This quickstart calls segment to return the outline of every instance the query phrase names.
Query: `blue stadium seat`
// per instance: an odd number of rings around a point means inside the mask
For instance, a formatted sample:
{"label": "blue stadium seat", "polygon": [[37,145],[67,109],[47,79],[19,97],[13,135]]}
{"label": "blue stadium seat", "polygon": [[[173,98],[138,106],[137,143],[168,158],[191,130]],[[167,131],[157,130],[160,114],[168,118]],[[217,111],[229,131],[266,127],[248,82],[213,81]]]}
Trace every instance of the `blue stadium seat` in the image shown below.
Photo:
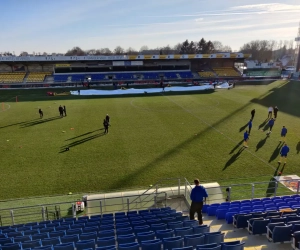
{"label": "blue stadium seat", "polygon": [[236,216],[234,216],[234,218],[233,223],[234,227],[239,228],[247,228],[248,224],[248,222],[247,221],[253,216],[250,214],[240,214]]}
{"label": "blue stadium seat", "polygon": [[54,227],[52,228],[47,228],[49,227],[41,229],[40,228],[40,233],[47,233],[52,232],[56,229]]}
{"label": "blue stadium seat", "polygon": [[16,236],[18,237],[14,237],[14,241],[15,243],[18,242],[30,241],[31,239],[31,237],[29,236]]}
{"label": "blue stadium seat", "polygon": [[75,246],[73,242],[69,243],[65,243],[58,245],[54,246],[53,249],[54,250],[74,250],[75,248]]}
{"label": "blue stadium seat", "polygon": [[9,238],[12,237],[23,236],[23,234],[24,236],[23,231],[21,232],[22,231],[19,232],[11,232],[6,234],[8,238],[9,236]]}
{"label": "blue stadium seat", "polygon": [[199,225],[194,227],[193,228],[193,233],[196,234],[201,234],[205,233],[210,232],[210,227],[207,225]]}
{"label": "blue stadium seat", "polygon": [[91,240],[85,240],[79,241],[75,243],[76,249],[77,250],[81,250],[90,249],[90,248],[94,250],[95,248],[95,240],[93,239]]}
{"label": "blue stadium seat", "polygon": [[117,240],[118,244],[125,244],[135,242],[136,238],[135,234],[128,234],[126,235],[119,235],[117,236]]}
{"label": "blue stadium seat", "polygon": [[24,226],[33,226],[38,225],[38,222],[32,222],[24,224]]}
{"label": "blue stadium seat", "polygon": [[133,233],[133,231],[132,227],[127,227],[129,228],[121,228],[116,230],[116,234],[119,236],[120,235],[125,235]]}
{"label": "blue stadium seat", "polygon": [[41,233],[37,234],[31,235],[32,240],[41,239],[49,238],[49,234],[47,233]]}
{"label": "blue stadium seat", "polygon": [[55,237],[55,238],[42,239],[41,241],[43,246],[48,246],[61,244],[60,238],[59,237]]}
{"label": "blue stadium seat", "polygon": [[115,231],[113,230],[102,230],[104,231],[99,231],[98,233],[98,237],[102,238],[100,237],[106,237],[115,236]]}
{"label": "blue stadium seat", "polygon": [[216,211],[216,218],[219,220],[225,219],[226,215],[226,214],[228,211],[228,209],[227,208],[219,209],[219,207]]}
{"label": "blue stadium seat", "polygon": [[111,246],[116,244],[115,237],[113,236],[109,236],[111,237],[106,237],[98,238],[96,242],[97,246],[105,247],[106,246]]}
{"label": "blue stadium seat", "polygon": [[69,225],[65,225],[63,226],[58,226],[55,228],[57,232],[58,231],[65,231],[70,229],[70,226]]}
{"label": "blue stadium seat", "polygon": [[244,250],[244,246],[245,242],[235,241],[231,241],[233,242],[222,242],[221,245],[221,249],[224,250]]}
{"label": "blue stadium seat", "polygon": [[116,223],[116,229],[126,228],[131,227],[131,224],[129,222],[125,222],[123,223]]}
{"label": "blue stadium seat", "polygon": [[151,240],[143,241],[141,242],[141,246],[142,250],[161,250],[162,241],[159,239],[154,239],[156,240]]}
{"label": "blue stadium seat", "polygon": [[187,220],[183,221],[183,227],[192,227],[200,225],[198,224],[200,223],[196,220]]}
{"label": "blue stadium seat", "polygon": [[193,234],[193,228],[189,227],[185,227],[181,228],[177,228],[173,231],[175,231],[175,236],[180,236],[182,237],[186,235],[190,235]]}
{"label": "blue stadium seat", "polygon": [[147,220],[147,224],[151,226],[151,225],[156,224],[161,224],[162,223],[161,219],[157,218],[155,219],[153,219]]}
{"label": "blue stadium seat", "polygon": [[39,230],[46,227],[46,225],[42,224],[40,225],[36,225],[31,227],[31,229],[39,229]]}
{"label": "blue stadium seat", "polygon": [[138,233],[136,234],[138,242],[141,243],[142,241],[146,241],[155,239],[155,233],[152,231],[148,232],[144,232]]}
{"label": "blue stadium seat", "polygon": [[25,241],[21,243],[23,249],[24,248],[29,248],[40,247],[41,245],[41,240],[38,239],[38,240]]}
{"label": "blue stadium seat", "polygon": [[78,223],[80,224],[75,224],[69,225],[70,229],[67,230],[78,229],[82,229],[86,226],[85,225],[84,223]]}
{"label": "blue stadium seat", "polygon": [[220,245],[217,243],[213,243],[209,244],[206,244],[197,246],[197,250],[221,250],[221,245]]}
{"label": "blue stadium seat", "polygon": [[132,242],[133,243],[120,244],[118,248],[120,250],[139,250],[140,245],[138,245],[140,244],[136,242]]}
{"label": "blue stadium seat", "polygon": [[1,238],[0,241],[0,245],[9,244],[7,243],[12,243],[13,242],[13,238]]}
{"label": "blue stadium seat", "polygon": [[96,249],[94,250],[116,250],[116,247],[114,246],[106,246],[104,247],[96,247]]}
{"label": "blue stadium seat", "polygon": [[17,232],[28,231],[32,229],[30,226],[22,226],[20,227],[16,227],[16,230]]}
{"label": "blue stadium seat", "polygon": [[82,233],[82,229],[80,228],[76,228],[78,229],[70,229],[66,231],[66,235],[77,235],[75,234],[80,235]]}
{"label": "blue stadium seat", "polygon": [[39,222],[39,225],[44,225],[51,224],[51,222],[52,221],[49,220],[45,221]]}
{"label": "blue stadium seat", "polygon": [[62,230],[63,231],[59,231],[49,232],[49,236],[50,238],[55,237],[62,237],[66,235],[66,231]]}
{"label": "blue stadium seat", "polygon": [[171,249],[173,250],[191,250],[195,249],[191,246],[184,246],[186,247],[176,248]]}
{"label": "blue stadium seat", "polygon": [[97,233],[98,232],[91,232],[89,233],[81,233],[83,234],[79,235],[79,239],[82,241],[83,240],[96,240],[98,236]]}
{"label": "blue stadium seat", "polygon": [[179,236],[174,237],[164,238],[163,239],[163,246],[164,250],[172,250],[174,248],[179,248],[183,246],[183,238]]}
{"label": "blue stadium seat", "polygon": [[66,235],[60,238],[62,243],[66,243],[75,242],[79,241],[79,235]]}
{"label": "blue stadium seat", "polygon": [[204,244],[205,235],[201,234],[195,234],[191,235],[185,235],[184,238],[184,246],[193,246],[195,249],[197,245],[201,245]]}
{"label": "blue stadium seat", "polygon": [[174,233],[174,230],[170,229],[165,229],[167,230],[157,230],[156,233],[156,238],[160,239],[173,237]]}
{"label": "blue stadium seat", "polygon": [[98,226],[94,226],[92,227],[85,227],[83,230],[84,233],[97,232],[99,230]]}
{"label": "blue stadium seat", "polygon": [[40,247],[36,247],[30,250],[53,250],[53,247],[51,246],[42,246]]}
{"label": "blue stadium seat", "polygon": [[102,225],[99,227],[99,231],[112,230],[114,230],[114,225],[112,224],[108,224],[106,225]]}
{"label": "blue stadium seat", "polygon": [[183,226],[183,222],[179,221],[175,221],[177,222],[170,222],[168,223],[168,227],[169,229],[173,229],[173,230],[177,228],[182,228]]}
{"label": "blue stadium seat", "polygon": [[284,226],[275,226],[273,231],[272,238],[273,243],[284,242],[291,241],[291,235],[292,225],[286,225]]}
{"label": "blue stadium seat", "polygon": [[52,76],[54,77],[54,82],[66,82],[68,79],[69,75],[56,75]]}
{"label": "blue stadium seat", "polygon": [[266,236],[269,241],[272,241],[273,237],[273,231],[276,226],[285,226],[285,223],[283,222],[279,222],[277,223],[269,223],[267,226],[267,232]]}
{"label": "blue stadium seat", "polygon": [[149,225],[145,225],[143,226],[136,226],[134,227],[134,231],[135,235],[137,233],[145,232],[149,232],[150,230],[150,226]]}
{"label": "blue stadium seat", "polygon": [[1,245],[1,250],[21,250],[21,248],[20,243],[8,243],[6,244],[2,246]]}
{"label": "blue stadium seat", "polygon": [[219,243],[224,241],[224,233],[220,232],[209,232],[211,233],[207,233],[203,234],[205,235],[205,241],[204,239],[205,244],[215,243]]}

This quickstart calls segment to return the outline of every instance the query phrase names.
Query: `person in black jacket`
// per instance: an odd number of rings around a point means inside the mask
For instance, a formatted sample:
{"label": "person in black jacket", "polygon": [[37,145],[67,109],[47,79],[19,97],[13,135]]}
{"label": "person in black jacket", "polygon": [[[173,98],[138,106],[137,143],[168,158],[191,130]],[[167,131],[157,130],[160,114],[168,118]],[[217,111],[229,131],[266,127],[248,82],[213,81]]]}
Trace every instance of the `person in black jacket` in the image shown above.
{"label": "person in black jacket", "polygon": [[66,106],[63,106],[63,110],[64,116],[67,116],[66,111]]}
{"label": "person in black jacket", "polygon": [[43,112],[40,108],[39,110],[40,118],[43,118]]}
{"label": "person in black jacket", "polygon": [[110,118],[110,117],[107,113],[105,120],[106,120],[108,124],[109,126]]}
{"label": "person in black jacket", "polygon": [[251,119],[252,121],[255,115],[255,111],[256,112],[254,108],[251,112]]}
{"label": "person in black jacket", "polygon": [[60,116],[62,119],[63,115],[63,108],[60,104],[59,109]]}
{"label": "person in black jacket", "polygon": [[106,119],[104,119],[103,124],[105,130],[104,133],[108,133],[108,130],[109,124]]}
{"label": "person in black jacket", "polygon": [[279,110],[277,106],[275,106],[275,108],[273,110],[274,115],[274,119],[278,118],[277,117],[277,114]]}

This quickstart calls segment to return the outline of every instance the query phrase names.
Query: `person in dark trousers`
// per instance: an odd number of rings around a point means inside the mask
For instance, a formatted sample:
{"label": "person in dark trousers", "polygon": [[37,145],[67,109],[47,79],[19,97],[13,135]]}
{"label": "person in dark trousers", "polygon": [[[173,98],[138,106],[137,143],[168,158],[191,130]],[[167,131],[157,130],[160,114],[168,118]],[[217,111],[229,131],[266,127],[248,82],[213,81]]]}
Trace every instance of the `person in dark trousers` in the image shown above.
{"label": "person in dark trousers", "polygon": [[279,160],[278,163],[281,163],[282,159],[285,158],[285,162],[284,162],[286,165],[287,157],[287,156],[289,152],[289,148],[286,143],[285,144],[282,148],[280,153],[281,155]]}
{"label": "person in dark trousers", "polygon": [[251,118],[248,124],[249,135],[251,133],[252,125],[252,121]]}
{"label": "person in dark trousers", "polygon": [[198,179],[195,179],[194,181],[195,187],[192,189],[190,197],[191,201],[192,201],[190,209],[190,220],[194,220],[194,216],[196,212],[198,216],[199,225],[202,225],[203,223],[202,215],[203,201],[207,202],[206,201],[206,199],[208,196],[206,189],[201,185]]}
{"label": "person in dark trousers", "polygon": [[108,124],[109,126],[110,124],[109,125],[110,122],[110,116],[107,114],[105,119]]}
{"label": "person in dark trousers", "polygon": [[285,143],[287,131],[287,129],[284,125],[281,131],[281,140],[279,142],[283,141]]}
{"label": "person in dark trousers", "polygon": [[104,132],[105,134],[109,132],[108,131],[109,124],[106,119],[104,119],[103,124],[105,131]]}
{"label": "person in dark trousers", "polygon": [[39,110],[40,118],[43,118],[43,112],[40,108]]}
{"label": "person in dark trousers", "polygon": [[248,144],[249,136],[248,131],[245,131],[244,136],[244,142],[243,147],[248,148]]}
{"label": "person in dark trousers", "polygon": [[276,105],[273,111],[274,115],[274,119],[278,118],[277,117],[277,114],[279,110],[277,106]]}
{"label": "person in dark trousers", "polygon": [[63,108],[60,104],[59,109],[60,116],[62,119],[63,115]]}
{"label": "person in dark trousers", "polygon": [[274,120],[275,122],[274,118],[271,118],[268,123],[269,127],[269,132],[266,134],[269,135],[272,131],[272,129],[274,125]]}
{"label": "person in dark trousers", "polygon": [[80,95],[80,90],[78,90],[78,95]]}
{"label": "person in dark trousers", "polygon": [[67,116],[66,112],[66,108],[67,107],[63,106],[63,110],[64,116]]}
{"label": "person in dark trousers", "polygon": [[254,108],[251,112],[251,120],[253,120],[255,115],[255,111],[256,112]]}

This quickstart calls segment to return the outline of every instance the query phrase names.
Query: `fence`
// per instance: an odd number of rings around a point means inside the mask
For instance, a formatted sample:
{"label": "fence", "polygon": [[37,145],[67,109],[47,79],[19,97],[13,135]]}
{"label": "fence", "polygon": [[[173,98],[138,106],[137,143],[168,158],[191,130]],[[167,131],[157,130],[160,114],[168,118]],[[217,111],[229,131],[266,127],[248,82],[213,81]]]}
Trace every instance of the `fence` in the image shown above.
{"label": "fence", "polygon": [[[0,226],[9,225],[22,224],[35,221],[39,221],[52,220],[69,217],[75,217],[85,215],[90,215],[112,213],[122,211],[139,210],[160,207],[164,207],[169,205],[169,200],[173,197],[182,198],[188,206],[191,203],[190,196],[193,186],[186,178],[169,178],[161,180],[141,193],[136,195],[124,195],[117,197],[112,197],[97,199],[88,199],[84,200],[86,207],[84,212],[77,212],[75,204],[79,201],[64,202],[52,204],[46,204],[5,209],[0,209]],[[225,201],[227,199],[228,201],[259,198],[274,196],[279,196],[295,194],[299,194],[300,188],[300,179],[289,180],[285,181],[285,185],[295,187],[293,192],[274,179],[269,181],[238,184],[230,184],[221,186],[216,183],[204,184],[209,195],[206,202],[209,204]]]}

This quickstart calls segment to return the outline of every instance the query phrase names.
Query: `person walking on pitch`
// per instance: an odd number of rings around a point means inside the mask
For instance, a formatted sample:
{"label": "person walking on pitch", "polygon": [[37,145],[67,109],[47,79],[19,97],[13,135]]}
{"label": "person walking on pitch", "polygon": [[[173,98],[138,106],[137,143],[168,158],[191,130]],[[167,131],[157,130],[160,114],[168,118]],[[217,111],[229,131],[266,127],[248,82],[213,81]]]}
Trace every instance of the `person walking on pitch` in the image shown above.
{"label": "person walking on pitch", "polygon": [[256,112],[254,108],[251,112],[251,120],[253,120],[255,115],[255,111]]}
{"label": "person walking on pitch", "polygon": [[277,106],[276,105],[273,111],[274,115],[274,119],[278,118],[277,117],[277,114],[279,110]]}
{"label": "person walking on pitch", "polygon": [[271,118],[268,123],[269,127],[269,132],[268,130],[267,135],[271,135],[270,134],[272,131],[273,125],[274,127],[274,121],[276,121],[272,118]]}
{"label": "person walking on pitch", "polygon": [[63,106],[63,110],[64,116],[67,116],[66,111],[66,106]]}
{"label": "person walking on pitch", "polygon": [[273,108],[271,105],[268,109],[268,119],[271,119],[272,118]]}
{"label": "person walking on pitch", "polygon": [[281,155],[280,159],[279,159],[278,163],[281,163],[282,159],[285,158],[285,162],[284,162],[286,165],[287,157],[287,156],[289,152],[289,148],[286,143],[285,144],[282,148],[280,153]]}
{"label": "person walking on pitch", "polygon": [[287,133],[287,129],[284,125],[281,131],[281,140],[279,142],[283,141],[284,142],[285,142],[285,138]]}
{"label": "person walking on pitch", "polygon": [[104,132],[105,134],[109,132],[108,131],[109,124],[106,119],[104,119],[103,124],[105,131]]}
{"label": "person walking on pitch", "polygon": [[43,112],[40,108],[39,110],[40,118],[43,118]]}
{"label": "person walking on pitch", "polygon": [[107,114],[105,119],[109,126],[110,119],[110,116]]}
{"label": "person walking on pitch", "polygon": [[63,115],[63,108],[60,104],[59,109],[60,116],[62,119]]}
{"label": "person walking on pitch", "polygon": [[248,124],[249,134],[251,133],[252,123],[252,121],[251,118]]}
{"label": "person walking on pitch", "polygon": [[245,131],[244,136],[244,142],[243,146],[246,148],[248,148],[248,144],[249,136],[248,131]]}

